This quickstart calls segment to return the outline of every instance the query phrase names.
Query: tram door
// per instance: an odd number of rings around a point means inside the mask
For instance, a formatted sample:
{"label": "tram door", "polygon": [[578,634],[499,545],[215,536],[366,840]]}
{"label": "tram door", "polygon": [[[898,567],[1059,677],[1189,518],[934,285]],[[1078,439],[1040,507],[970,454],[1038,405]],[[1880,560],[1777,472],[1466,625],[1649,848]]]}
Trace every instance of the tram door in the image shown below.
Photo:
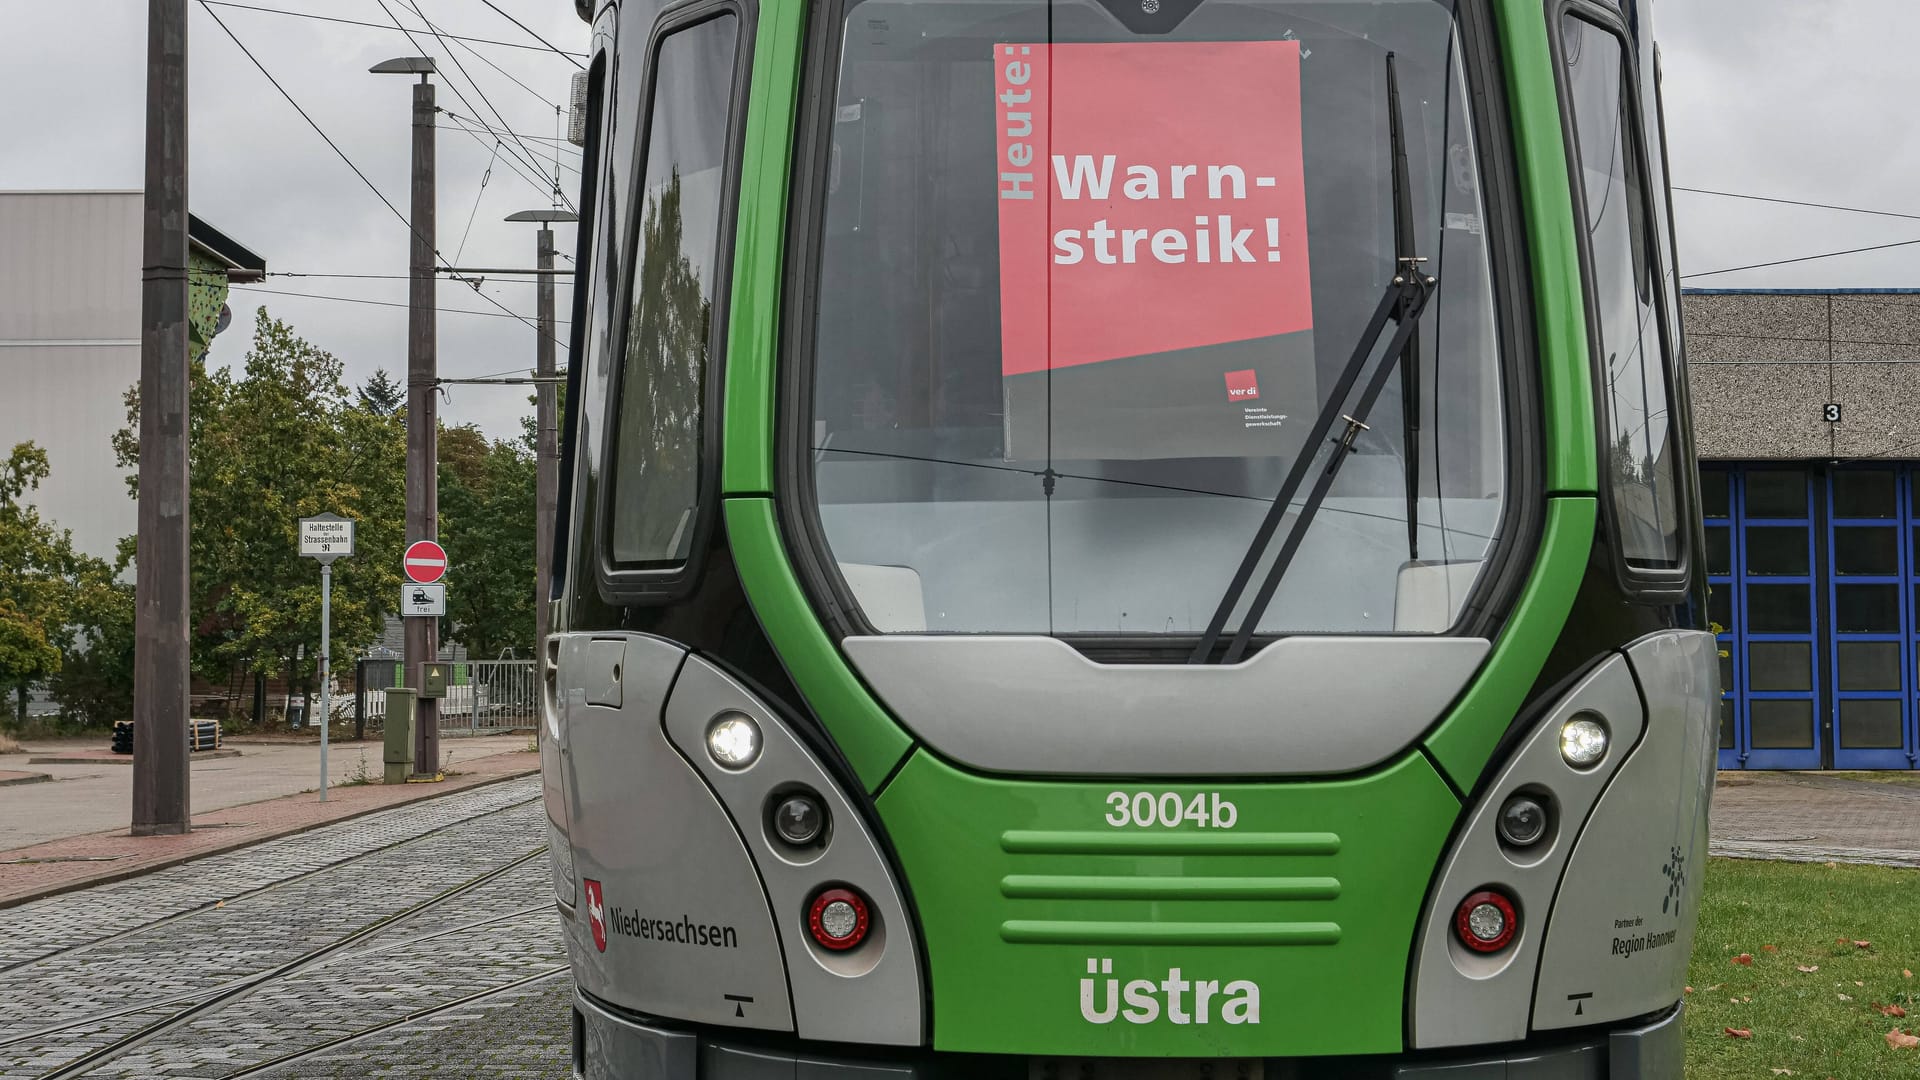
{"label": "tram door", "polygon": [[1920,550],[1920,523],[1915,514],[1915,471],[1906,465],[1881,467],[1736,466],[1708,464],[1702,467],[1711,611],[1723,652],[1720,767],[1759,769],[1915,769],[1920,721],[1920,622],[1916,622],[1916,552]]}

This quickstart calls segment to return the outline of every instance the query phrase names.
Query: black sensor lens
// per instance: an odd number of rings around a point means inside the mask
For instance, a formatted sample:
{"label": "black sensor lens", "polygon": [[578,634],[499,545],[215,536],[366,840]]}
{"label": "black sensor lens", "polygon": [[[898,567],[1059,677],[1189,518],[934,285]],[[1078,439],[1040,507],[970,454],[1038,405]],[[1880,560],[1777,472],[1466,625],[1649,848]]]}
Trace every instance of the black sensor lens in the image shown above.
{"label": "black sensor lens", "polygon": [[809,794],[793,794],[782,799],[775,808],[773,822],[776,833],[786,842],[798,846],[810,845],[820,838],[825,825],[826,817],[824,809],[816,798]]}
{"label": "black sensor lens", "polygon": [[1539,842],[1546,833],[1548,824],[1548,812],[1541,802],[1527,795],[1515,795],[1507,800],[1501,810],[1498,825],[1499,834],[1507,843],[1519,847],[1527,847]]}

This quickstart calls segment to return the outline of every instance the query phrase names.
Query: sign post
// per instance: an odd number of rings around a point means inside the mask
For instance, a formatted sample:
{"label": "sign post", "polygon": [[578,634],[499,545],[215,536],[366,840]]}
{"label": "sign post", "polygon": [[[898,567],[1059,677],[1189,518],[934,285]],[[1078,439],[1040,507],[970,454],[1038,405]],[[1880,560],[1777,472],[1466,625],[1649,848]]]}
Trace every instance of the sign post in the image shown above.
{"label": "sign post", "polygon": [[[444,578],[449,562],[445,549],[435,541],[424,539],[410,543],[403,553],[403,571],[407,581],[403,584],[400,612],[409,627],[420,626],[423,619],[436,619],[446,614]],[[438,775],[438,695],[429,689],[430,672],[439,667],[436,648],[429,655],[417,656],[409,653],[409,671],[418,673],[415,719],[418,726],[414,767],[425,776]],[[409,633],[408,641],[415,641],[415,635]],[[430,628],[438,623],[426,623]]]}
{"label": "sign post", "polygon": [[336,559],[354,555],[355,521],[329,512],[317,516],[300,519],[300,556],[317,559],[321,566],[322,598],[322,625],[318,669],[321,691],[319,723],[321,734],[319,800],[327,801],[329,783],[328,762],[330,705],[330,616],[332,563]]}

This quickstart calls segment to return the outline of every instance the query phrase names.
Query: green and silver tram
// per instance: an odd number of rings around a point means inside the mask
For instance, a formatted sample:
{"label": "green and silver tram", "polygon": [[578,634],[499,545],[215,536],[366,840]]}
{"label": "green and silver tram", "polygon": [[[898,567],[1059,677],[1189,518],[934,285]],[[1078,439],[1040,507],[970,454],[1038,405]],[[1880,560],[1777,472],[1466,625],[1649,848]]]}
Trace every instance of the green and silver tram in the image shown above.
{"label": "green and silver tram", "polygon": [[583,207],[542,751],[555,887],[576,981],[575,1070],[592,1078],[1059,1077],[1651,1078],[1681,1075],[1680,1004],[1705,855],[1718,685],[1704,594],[1657,75],[1646,0],[578,0],[593,29]]}

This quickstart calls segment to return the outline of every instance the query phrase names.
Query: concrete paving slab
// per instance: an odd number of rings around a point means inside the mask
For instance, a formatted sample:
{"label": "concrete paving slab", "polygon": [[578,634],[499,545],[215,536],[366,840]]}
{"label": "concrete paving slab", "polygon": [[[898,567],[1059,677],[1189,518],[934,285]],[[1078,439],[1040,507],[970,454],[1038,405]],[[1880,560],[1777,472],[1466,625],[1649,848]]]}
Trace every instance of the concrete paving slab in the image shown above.
{"label": "concrete paving slab", "polygon": [[1712,804],[1711,853],[1718,856],[1798,861],[1847,862],[1920,867],[1920,787],[1862,780],[1822,773],[1769,772],[1728,772],[1719,774]]}
{"label": "concrete paving slab", "polygon": [[52,780],[48,774],[41,772],[6,770],[0,770],[0,787],[43,782]]}
{"label": "concrete paving slab", "polygon": [[[110,810],[116,822],[110,830],[62,835],[37,843],[0,851],[0,909],[32,899],[131,877],[153,870],[394,807],[537,773],[539,766],[538,753],[527,752],[522,745],[508,751],[457,760],[454,773],[440,783],[356,784],[332,788],[323,803],[314,791],[194,813],[192,832],[177,836],[133,837],[127,830],[128,801],[118,799]],[[65,784],[35,785],[38,792],[58,792]],[[0,797],[12,798],[19,789],[3,789]],[[42,813],[58,813],[51,807],[43,807]]]}
{"label": "concrete paving slab", "polygon": [[[108,750],[91,750],[29,755],[26,764],[37,765],[69,764],[78,765],[101,764],[131,766],[133,758],[131,754],[121,754]],[[209,760],[243,756],[239,749],[216,749],[191,752],[189,756],[190,763],[196,764]]]}
{"label": "concrete paving slab", "polygon": [[[29,771],[48,773],[55,782],[24,787],[0,787],[0,850],[34,845],[64,837],[126,828],[130,819],[132,772],[123,756],[115,763],[91,756],[95,752],[107,755],[102,737],[83,740],[31,741],[17,754],[0,755],[0,770],[27,770],[29,758],[80,756],[82,764],[34,765]],[[266,739],[239,747],[240,756],[201,760],[191,766],[191,805],[195,814],[317,790],[320,776],[318,741]],[[333,786],[381,777],[383,745],[376,739],[362,742],[338,741],[330,748],[328,776]],[[442,738],[443,766],[462,771],[471,759],[526,750],[531,742],[526,734]]]}

